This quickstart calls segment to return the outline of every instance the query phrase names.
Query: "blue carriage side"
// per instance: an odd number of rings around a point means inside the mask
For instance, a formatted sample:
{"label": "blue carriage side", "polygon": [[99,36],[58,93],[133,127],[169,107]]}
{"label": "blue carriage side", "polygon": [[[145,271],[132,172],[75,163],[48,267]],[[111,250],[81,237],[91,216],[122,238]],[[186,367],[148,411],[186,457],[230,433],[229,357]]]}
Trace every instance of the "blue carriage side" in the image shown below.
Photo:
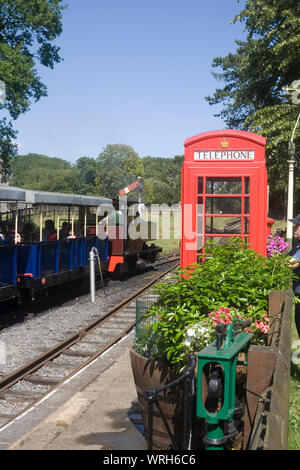
{"label": "blue carriage side", "polygon": [[[17,287],[17,244],[5,238],[2,228],[0,231],[0,302],[8,301],[13,299],[17,299],[18,294]],[[20,201],[25,201],[26,194],[24,190],[18,188],[2,185],[0,185],[0,202],[7,204],[11,203],[16,204]]]}
{"label": "blue carriage side", "polygon": [[89,253],[92,247],[96,247],[98,251],[103,272],[105,271],[108,257],[108,239],[102,240],[95,236],[90,238],[81,238],[64,241],[54,241],[23,243],[18,246],[17,266],[18,280],[20,288],[38,290],[44,287],[48,287],[77,279],[86,276],[89,271]]}
{"label": "blue carriage side", "polygon": [[12,299],[17,297],[17,279],[16,275],[17,255],[17,246],[13,244],[9,244],[5,243],[0,245],[0,302]]}

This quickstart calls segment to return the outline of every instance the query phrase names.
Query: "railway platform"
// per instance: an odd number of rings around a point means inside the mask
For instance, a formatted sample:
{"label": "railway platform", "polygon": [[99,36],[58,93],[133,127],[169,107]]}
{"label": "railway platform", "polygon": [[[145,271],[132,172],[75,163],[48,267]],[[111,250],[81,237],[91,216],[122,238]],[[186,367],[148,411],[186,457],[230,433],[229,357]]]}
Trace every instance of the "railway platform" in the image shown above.
{"label": "railway platform", "polygon": [[130,334],[88,366],[52,392],[19,418],[7,424],[0,432],[0,450],[108,450],[112,451],[123,450],[147,450],[147,444],[143,432],[143,427],[138,407],[135,387],[130,363],[129,348],[132,343],[132,334]]}

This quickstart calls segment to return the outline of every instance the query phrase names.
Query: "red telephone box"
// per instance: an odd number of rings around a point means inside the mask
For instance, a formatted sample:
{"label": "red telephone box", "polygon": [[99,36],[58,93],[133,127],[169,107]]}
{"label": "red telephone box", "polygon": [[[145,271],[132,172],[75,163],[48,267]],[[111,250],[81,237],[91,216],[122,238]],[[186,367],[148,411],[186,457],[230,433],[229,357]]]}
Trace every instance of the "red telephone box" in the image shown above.
{"label": "red telephone box", "polygon": [[232,237],[239,237],[252,249],[266,256],[267,230],[267,174],[265,164],[265,151],[266,139],[256,134],[243,131],[231,130],[220,130],[203,133],[190,138],[185,141],[185,158],[182,170],[182,183],[181,194],[182,218],[181,268],[199,261],[200,257],[205,254],[205,245],[209,240],[214,243],[225,243]]}

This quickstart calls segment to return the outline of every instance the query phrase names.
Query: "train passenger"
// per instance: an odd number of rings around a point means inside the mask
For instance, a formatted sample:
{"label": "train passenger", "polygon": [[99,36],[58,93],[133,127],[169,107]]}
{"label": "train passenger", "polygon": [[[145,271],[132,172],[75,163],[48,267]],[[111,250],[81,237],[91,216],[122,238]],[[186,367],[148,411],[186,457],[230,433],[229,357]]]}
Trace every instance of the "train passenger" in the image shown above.
{"label": "train passenger", "polygon": [[39,237],[39,235],[34,223],[33,222],[29,222],[24,225],[23,240],[25,242],[38,241]]}
{"label": "train passenger", "polygon": [[75,221],[74,224],[74,234],[76,238],[82,238],[83,236],[83,228],[79,221]]}
{"label": "train passenger", "polygon": [[63,241],[65,241],[67,239],[69,232],[70,228],[70,224],[67,222],[63,222],[62,227],[59,232],[59,239]]}
{"label": "train passenger", "polygon": [[45,225],[44,232],[43,230],[45,240],[42,241],[50,241],[57,240],[57,234],[53,220],[49,219],[45,221]]}
{"label": "train passenger", "polygon": [[[294,218],[288,220],[295,224],[294,231],[294,238],[297,240],[292,250],[288,253],[291,257],[290,262],[293,262],[292,267],[294,271],[297,276],[297,278],[293,280],[293,288],[294,294],[298,297],[300,297],[300,214]],[[295,303],[295,321],[297,332],[300,339],[300,303]]]}
{"label": "train passenger", "polygon": [[[24,240],[24,233],[23,235],[24,229],[24,224],[23,222],[19,222],[17,228],[17,238],[16,236],[17,243],[22,243]],[[9,238],[11,242],[15,242],[15,229],[11,229],[9,232]]]}

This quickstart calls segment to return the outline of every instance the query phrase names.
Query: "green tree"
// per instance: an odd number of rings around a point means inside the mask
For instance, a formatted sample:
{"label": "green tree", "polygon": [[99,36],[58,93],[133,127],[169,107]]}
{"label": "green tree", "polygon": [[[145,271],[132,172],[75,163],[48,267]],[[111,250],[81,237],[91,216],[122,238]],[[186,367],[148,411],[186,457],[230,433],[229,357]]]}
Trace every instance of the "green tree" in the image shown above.
{"label": "green tree", "polygon": [[27,189],[46,190],[41,182],[56,178],[56,173],[62,169],[66,169],[71,168],[71,164],[64,160],[59,158],[53,158],[43,155],[30,153],[26,155],[19,155],[14,158],[11,164],[11,173],[12,171],[11,180],[13,185]]}
{"label": "green tree", "polygon": [[152,178],[146,179],[147,185],[151,185],[154,196],[153,200],[151,202],[154,204],[167,204],[172,205],[174,202],[174,195],[173,188],[167,183],[163,181]]}
{"label": "green tree", "polygon": [[234,18],[234,22],[240,21],[245,23],[245,28],[248,33],[247,41],[236,41],[238,47],[235,55],[231,53],[225,57],[218,57],[214,59],[212,64],[215,69],[219,67],[223,70],[214,74],[216,78],[225,82],[225,88],[217,89],[213,97],[206,97],[210,104],[224,103],[224,108],[218,115],[224,119],[228,127],[247,127],[245,121],[248,116],[267,106],[274,106],[286,101],[285,88],[299,78],[300,62],[300,2],[293,0],[247,0],[244,10]]}
{"label": "green tree", "polygon": [[142,159],[144,167],[146,180],[152,185],[154,197],[152,198],[152,202],[158,204],[161,200],[161,196],[158,191],[158,182],[164,183],[164,193],[168,200],[164,201],[169,204],[179,203],[181,196],[181,169],[185,155],[180,155],[173,158],[164,158],[147,156]]}
{"label": "green tree", "polygon": [[[267,138],[267,152],[266,157],[271,194],[278,182],[286,180],[287,170],[286,160],[288,155],[288,145],[297,115],[300,107],[292,103],[286,91],[299,78],[300,64],[300,2],[293,0],[247,0],[244,9],[235,17],[234,22],[240,21],[245,23],[245,29],[248,34],[246,41],[236,41],[238,47],[235,54],[231,53],[224,57],[218,57],[213,60],[213,67],[222,70],[213,75],[218,79],[225,82],[225,87],[217,89],[212,97],[206,97],[210,104],[223,104],[223,109],[216,115],[223,118],[228,128],[239,128],[259,133]],[[295,138],[296,147],[300,145],[300,132],[298,128]]]}
{"label": "green tree", "polygon": [[[16,119],[23,113],[29,110],[32,99],[37,101],[42,97],[47,96],[47,88],[42,82],[36,69],[36,61],[47,67],[53,68],[55,64],[61,61],[58,47],[52,42],[62,31],[62,11],[65,7],[60,0],[0,0],[0,80],[4,82],[6,95],[4,102],[0,104],[0,109],[5,109],[12,119]],[[2,166],[4,170],[8,171],[10,161],[14,154],[13,139],[17,134],[10,135],[10,127],[1,119],[0,126],[6,133],[10,146],[11,151],[1,152]]]}
{"label": "green tree", "polygon": [[95,180],[97,172],[97,163],[95,159],[88,157],[85,156],[80,158],[76,161],[76,168],[80,171],[81,175],[82,178],[87,185],[95,186]]}
{"label": "green tree", "polygon": [[11,180],[13,185],[29,189],[67,193],[72,193],[90,195],[97,195],[97,188],[93,179],[89,179],[87,169],[90,163],[96,161],[85,156],[78,160],[74,166],[64,159],[31,153],[26,155],[19,155],[13,159],[11,166],[12,173]]}
{"label": "green tree", "polygon": [[[40,185],[42,190],[46,191],[63,193],[80,194],[90,194],[89,190],[89,186],[85,184],[81,177],[80,171],[75,167],[69,168],[63,168],[59,169],[54,172],[55,177],[51,178],[47,177],[42,179]],[[51,173],[53,174],[53,170]]]}
{"label": "green tree", "polygon": [[145,190],[143,196],[143,202],[147,204],[151,204],[155,203],[155,196],[152,182],[150,181],[152,180],[145,180]]}
{"label": "green tree", "polygon": [[17,155],[18,148],[16,143],[14,143],[14,139],[17,137],[17,133],[13,129],[11,123],[7,123],[6,117],[0,120],[0,182],[5,182],[7,175],[11,172],[10,165],[10,160]]}
{"label": "green tree", "polygon": [[[144,170],[142,161],[138,155],[131,146],[120,144],[114,144],[112,145],[107,145],[103,151],[99,155],[97,159],[97,175],[96,175],[99,191],[100,189],[102,195],[113,198],[118,198],[119,194],[119,190],[125,187],[136,180],[138,176],[144,177]],[[136,194],[129,195],[129,199],[137,199]]]}

